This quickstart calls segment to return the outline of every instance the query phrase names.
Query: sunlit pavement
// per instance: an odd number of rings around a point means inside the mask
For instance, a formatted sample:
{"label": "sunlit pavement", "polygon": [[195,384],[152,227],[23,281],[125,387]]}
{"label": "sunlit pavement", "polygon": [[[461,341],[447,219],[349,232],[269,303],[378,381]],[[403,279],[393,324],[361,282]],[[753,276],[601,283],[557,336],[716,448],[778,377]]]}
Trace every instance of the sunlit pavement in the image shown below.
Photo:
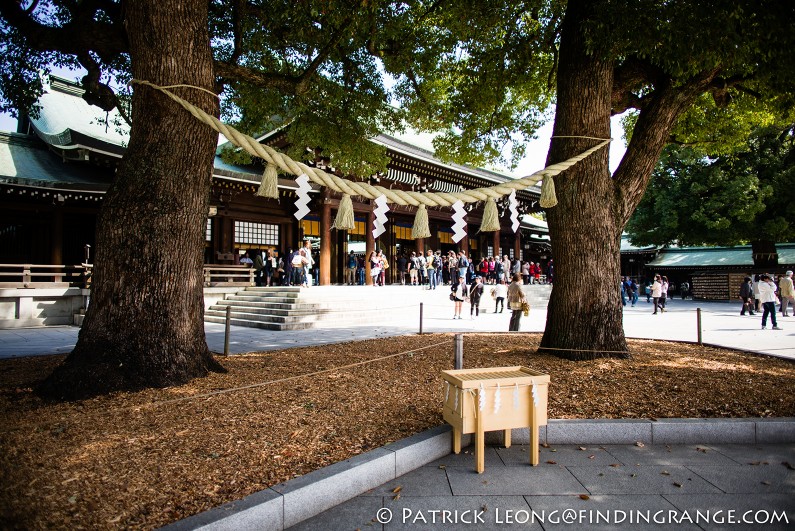
{"label": "sunlit pavement", "polygon": [[[367,319],[353,318],[348,322],[342,309],[342,322],[331,324],[320,321],[314,329],[290,331],[273,331],[235,326],[231,327],[229,353],[237,353],[261,350],[270,350],[419,333],[420,326],[420,301],[423,308],[422,331],[426,333],[447,332],[507,332],[511,312],[494,313],[494,300],[488,295],[484,296],[479,317],[470,320],[470,304],[463,303],[462,319],[453,319],[453,303],[448,300],[448,290],[445,286],[435,291],[420,290],[414,287],[388,286],[374,291],[383,300],[394,301],[394,306],[373,311]],[[654,315],[652,305],[641,298],[635,307],[628,305],[624,310],[624,329],[627,337],[696,342],[698,338],[697,308],[701,308],[701,335],[704,343],[758,352],[795,360],[795,317],[777,317],[780,330],[772,330],[770,321],[766,330],[761,330],[761,314],[740,316],[740,303],[669,300],[667,312]],[[79,327],[48,327],[44,328],[0,330],[0,358],[49,354],[68,353],[75,346]],[[521,322],[521,332],[542,332],[546,322],[546,308],[535,307]],[[207,323],[205,329],[210,350],[220,353],[224,351],[224,325]],[[370,288],[339,287],[338,290]]]}

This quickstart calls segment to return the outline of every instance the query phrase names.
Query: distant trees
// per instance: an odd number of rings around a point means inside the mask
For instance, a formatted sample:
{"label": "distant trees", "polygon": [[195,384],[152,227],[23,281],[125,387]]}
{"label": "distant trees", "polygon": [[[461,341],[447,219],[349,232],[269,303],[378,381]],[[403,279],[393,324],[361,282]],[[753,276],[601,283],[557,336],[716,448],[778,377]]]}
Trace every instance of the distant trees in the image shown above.
{"label": "distant trees", "polygon": [[632,242],[638,245],[664,245],[673,243],[680,245],[735,245],[758,241],[775,242],[795,241],[795,123],[780,127],[770,126],[755,130],[745,144],[730,153],[706,156],[701,148],[673,145],[666,147],[653,175],[650,185],[626,228]]}

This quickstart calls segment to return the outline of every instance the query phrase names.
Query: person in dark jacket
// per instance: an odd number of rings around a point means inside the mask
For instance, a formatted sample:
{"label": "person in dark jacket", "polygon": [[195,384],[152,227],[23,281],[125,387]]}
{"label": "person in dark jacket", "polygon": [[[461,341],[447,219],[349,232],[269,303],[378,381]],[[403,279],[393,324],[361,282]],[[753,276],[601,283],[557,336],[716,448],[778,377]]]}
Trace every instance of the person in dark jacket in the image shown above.
{"label": "person in dark jacket", "polygon": [[470,289],[469,294],[471,306],[470,311],[470,318],[474,320],[474,317],[479,316],[479,308],[480,300],[484,290],[483,281],[482,276],[476,276],[474,281]]}
{"label": "person in dark jacket", "polygon": [[453,319],[461,319],[461,309],[463,301],[469,296],[469,288],[466,283],[465,274],[458,277],[458,282],[451,287],[451,299],[454,303],[454,315]]}
{"label": "person in dark jacket", "polygon": [[740,298],[743,302],[742,309],[740,315],[745,315],[747,310],[750,315],[755,315],[754,308],[755,310],[755,305],[752,280],[750,277],[745,277],[744,281],[740,288],[739,295]]}

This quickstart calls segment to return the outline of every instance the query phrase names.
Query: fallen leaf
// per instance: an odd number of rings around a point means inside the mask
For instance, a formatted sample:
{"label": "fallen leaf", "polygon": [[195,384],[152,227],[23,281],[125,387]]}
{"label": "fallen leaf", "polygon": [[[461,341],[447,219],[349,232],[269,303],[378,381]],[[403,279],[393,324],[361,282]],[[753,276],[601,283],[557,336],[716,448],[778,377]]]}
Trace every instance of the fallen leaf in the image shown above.
{"label": "fallen leaf", "polygon": [[579,447],[579,450],[584,451],[588,450],[587,449],[586,447],[581,447],[583,446]]}
{"label": "fallen leaf", "polygon": [[548,464],[553,464],[551,465],[557,464],[557,462],[552,460],[549,460],[545,462]]}
{"label": "fallen leaf", "polygon": [[668,476],[671,474],[669,472],[664,470],[659,474],[663,475]]}
{"label": "fallen leaf", "polygon": [[399,492],[398,494],[397,494],[393,497],[393,501],[395,501],[399,500],[401,496]]}
{"label": "fallen leaf", "polygon": [[581,494],[580,496],[579,494],[579,498],[583,500],[589,500],[590,498],[589,496],[585,494]]}
{"label": "fallen leaf", "polygon": [[396,486],[392,491],[392,493],[398,493],[402,490],[402,486]]}
{"label": "fallen leaf", "polygon": [[640,447],[645,447],[645,444],[643,442],[639,441],[638,440],[635,444],[635,446]]}
{"label": "fallen leaf", "polygon": [[681,486],[683,485],[677,482],[674,482],[673,485],[679,488],[683,487]]}

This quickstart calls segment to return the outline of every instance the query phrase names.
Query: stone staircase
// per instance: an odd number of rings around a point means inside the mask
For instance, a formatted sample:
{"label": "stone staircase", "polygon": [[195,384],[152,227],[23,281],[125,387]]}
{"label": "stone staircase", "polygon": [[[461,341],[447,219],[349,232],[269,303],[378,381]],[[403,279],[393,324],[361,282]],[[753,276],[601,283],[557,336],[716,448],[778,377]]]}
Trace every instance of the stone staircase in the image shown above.
{"label": "stone staircase", "polygon": [[[449,287],[441,285],[435,292],[417,287],[394,285],[376,288],[365,286],[318,286],[310,288],[290,287],[247,287],[218,301],[205,310],[205,322],[225,323],[227,306],[231,308],[230,321],[232,325],[273,330],[295,330],[313,328],[320,320],[327,326],[342,326],[354,323],[367,324],[376,315],[381,318],[393,311],[417,311],[421,302],[425,305],[426,311],[439,306],[447,307],[451,304],[448,299]],[[532,308],[547,307],[552,285],[529,285],[524,288]],[[491,286],[486,286],[482,308],[487,311],[492,302],[490,294]]]}

